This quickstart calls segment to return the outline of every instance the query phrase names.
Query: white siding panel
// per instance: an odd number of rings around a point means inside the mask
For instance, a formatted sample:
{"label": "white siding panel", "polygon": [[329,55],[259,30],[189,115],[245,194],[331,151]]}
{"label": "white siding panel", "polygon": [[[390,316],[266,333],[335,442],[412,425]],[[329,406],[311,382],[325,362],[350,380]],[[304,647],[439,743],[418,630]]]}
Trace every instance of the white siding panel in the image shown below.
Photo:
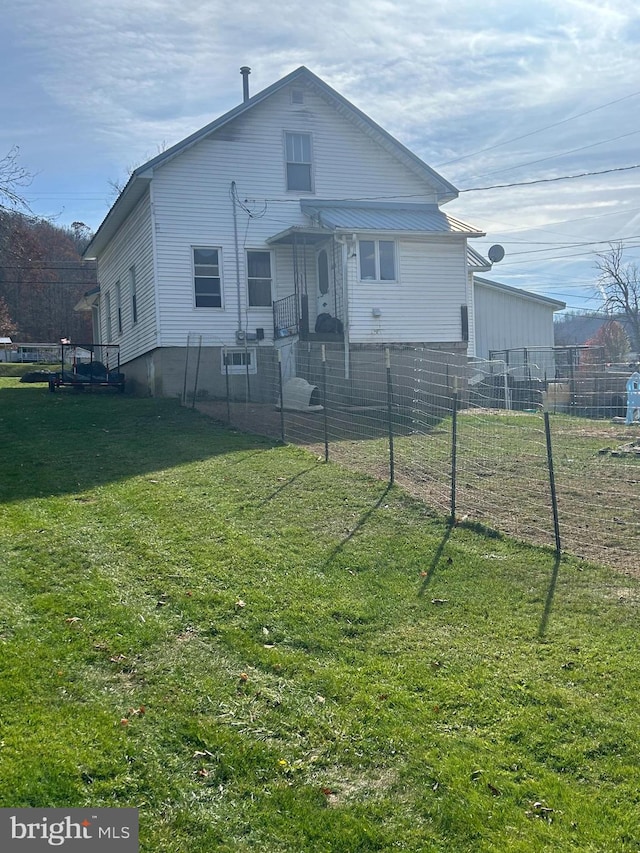
{"label": "white siding panel", "polygon": [[[120,344],[120,356],[122,364],[154,348],[157,344],[157,333],[155,308],[151,208],[148,194],[143,197],[98,261],[98,274],[100,286],[101,312],[100,340],[106,343],[106,294],[111,293],[111,309],[114,316],[116,301],[115,297],[116,283],[121,282],[123,333],[119,335],[115,315],[111,321],[113,340],[109,342]],[[137,324],[133,323],[131,296],[129,288],[129,269],[135,265],[137,306]]]}
{"label": "white siding panel", "polygon": [[530,299],[475,283],[476,324],[476,355],[481,358],[489,358],[489,350],[511,349],[525,347],[549,347],[554,345],[553,316],[553,308]]}
{"label": "white siding panel", "polygon": [[[422,242],[408,240],[397,243],[399,280],[395,282],[361,282],[356,279],[357,274],[355,258],[350,260],[350,318],[349,337],[352,342],[456,342],[461,340],[461,305],[466,304],[467,277],[464,240],[453,239],[446,241],[426,240]],[[380,318],[373,317],[373,308],[380,309]]]}

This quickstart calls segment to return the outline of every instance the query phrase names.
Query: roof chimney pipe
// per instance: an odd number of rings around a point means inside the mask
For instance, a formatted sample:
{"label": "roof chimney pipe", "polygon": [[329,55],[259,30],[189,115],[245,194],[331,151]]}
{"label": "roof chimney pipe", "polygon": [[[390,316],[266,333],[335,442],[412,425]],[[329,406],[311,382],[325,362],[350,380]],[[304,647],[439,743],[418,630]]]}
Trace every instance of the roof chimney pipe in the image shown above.
{"label": "roof chimney pipe", "polygon": [[240,72],[243,78],[243,101],[245,102],[249,100],[249,75],[251,72],[251,68],[247,66],[243,66],[240,68]]}

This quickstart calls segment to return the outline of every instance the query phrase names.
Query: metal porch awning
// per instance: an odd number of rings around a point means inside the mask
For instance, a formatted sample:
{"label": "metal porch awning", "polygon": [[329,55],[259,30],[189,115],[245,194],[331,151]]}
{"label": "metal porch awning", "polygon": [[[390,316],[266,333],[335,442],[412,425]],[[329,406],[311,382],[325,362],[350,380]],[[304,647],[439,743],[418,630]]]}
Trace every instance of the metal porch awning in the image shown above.
{"label": "metal porch awning", "polygon": [[300,247],[304,244],[311,246],[320,243],[326,242],[334,233],[333,229],[313,227],[311,226],[291,226],[291,227],[272,236],[267,238],[266,242],[271,245],[275,245],[292,244],[297,243]]}

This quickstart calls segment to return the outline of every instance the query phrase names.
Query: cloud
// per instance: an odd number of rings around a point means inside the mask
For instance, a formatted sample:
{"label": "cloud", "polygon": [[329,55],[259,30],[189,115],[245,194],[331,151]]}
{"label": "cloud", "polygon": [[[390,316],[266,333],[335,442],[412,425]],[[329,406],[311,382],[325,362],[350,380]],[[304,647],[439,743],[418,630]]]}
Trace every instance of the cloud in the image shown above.
{"label": "cloud", "polygon": [[[33,158],[43,157],[43,171],[56,166],[72,181],[69,161],[102,182],[156,154],[158,145],[172,145],[241,101],[240,65],[251,65],[251,92],[260,90],[303,63],[436,168],[441,162],[444,176],[462,188],[485,182],[500,183],[629,164],[637,159],[637,138],[612,139],[634,131],[636,101],[629,99],[578,118],[571,118],[631,94],[640,79],[640,16],[634,2],[571,0],[485,0],[433,0],[429,4],[406,0],[325,0],[311,4],[297,0],[247,0],[240,4],[211,0],[109,0],[11,0],[4,12],[3,78],[11,81],[2,100],[5,145],[22,141]],[[563,235],[562,218],[576,220],[565,226],[568,237],[623,233],[636,220],[630,210],[638,190],[634,173],[627,177],[461,196],[452,212],[508,238],[513,232],[540,238],[540,229],[551,223],[542,236]],[[555,128],[513,140],[554,123]],[[613,140],[588,150],[586,146],[609,138]],[[607,220],[592,216],[606,210]],[[608,215],[618,205],[620,217]]]}

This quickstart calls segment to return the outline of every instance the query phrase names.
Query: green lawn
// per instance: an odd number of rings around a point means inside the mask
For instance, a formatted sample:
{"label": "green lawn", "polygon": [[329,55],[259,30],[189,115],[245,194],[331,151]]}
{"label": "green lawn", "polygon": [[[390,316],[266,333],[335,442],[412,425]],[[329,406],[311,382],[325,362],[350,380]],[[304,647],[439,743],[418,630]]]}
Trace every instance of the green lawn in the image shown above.
{"label": "green lawn", "polygon": [[143,853],[426,851],[590,851],[602,853],[640,850],[639,584],[626,575],[616,596],[617,574],[596,566],[555,559],[554,554],[447,525],[419,501],[301,451],[230,431],[172,401],[140,400],[113,394],[60,392],[6,378],[0,387],[0,806],[138,806]]}

